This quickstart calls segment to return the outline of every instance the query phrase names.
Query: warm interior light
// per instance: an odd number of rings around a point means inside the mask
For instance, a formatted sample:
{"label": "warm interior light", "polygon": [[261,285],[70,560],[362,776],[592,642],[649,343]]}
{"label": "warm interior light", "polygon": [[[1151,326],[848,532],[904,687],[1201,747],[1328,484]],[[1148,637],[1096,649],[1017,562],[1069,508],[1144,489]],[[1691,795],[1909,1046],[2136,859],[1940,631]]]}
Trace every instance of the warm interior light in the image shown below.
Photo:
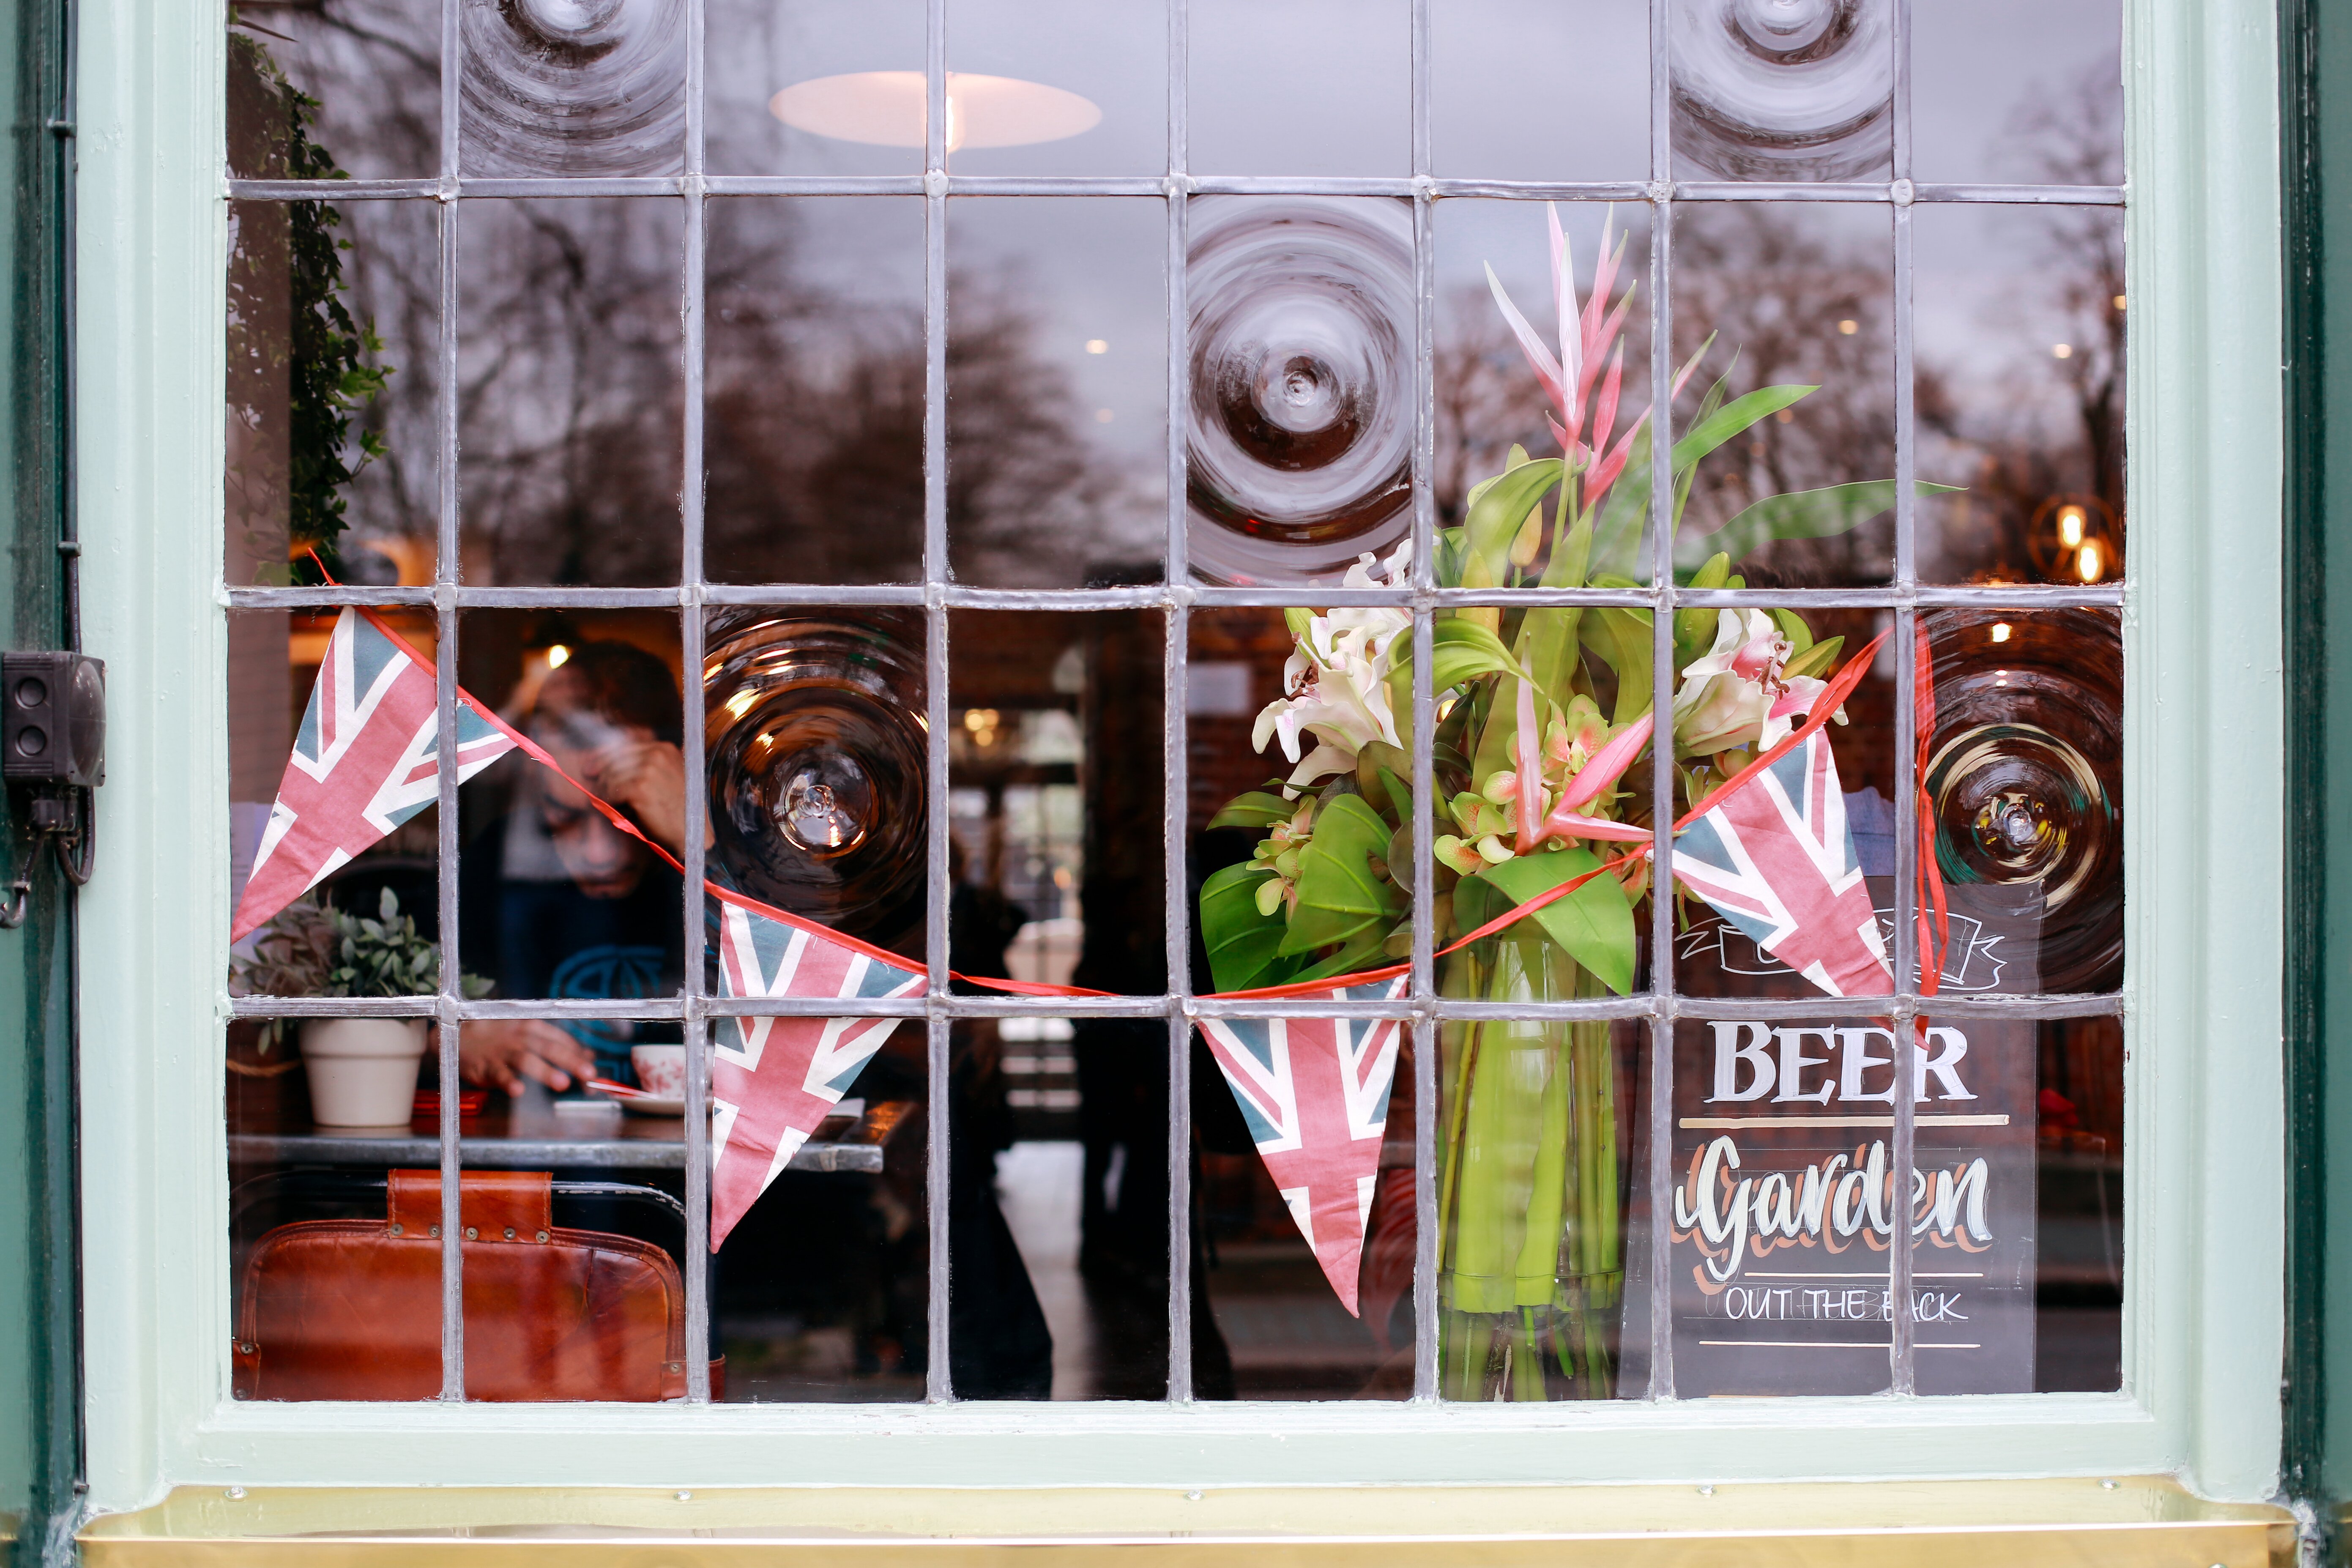
{"label": "warm interior light", "polygon": [[1858,321],[1848,319],[1840,321],[1837,325],[1839,332],[1843,335],[1854,335],[1858,331]]}
{"label": "warm interior light", "polygon": [[2126,310],[2126,294],[2119,293],[2113,297],[2113,305],[2117,311],[2121,312]]}
{"label": "warm interior light", "polygon": [[2103,553],[2097,541],[2089,541],[2083,545],[2076,558],[2076,571],[2079,577],[2084,584],[2096,583],[2102,578],[2104,568]]}
{"label": "warm interior light", "polygon": [[2071,345],[2067,343],[2061,342],[2053,345],[2052,351],[2053,357],[2062,360],[2069,359],[2074,352]]}
{"label": "warm interior light", "polygon": [[2071,550],[2082,545],[2084,540],[2086,524],[2086,511],[2080,505],[2068,505],[2060,510],[2057,520],[2059,539],[2063,546]]}
{"label": "warm interior light", "polygon": [[1997,623],[1990,628],[1990,640],[1996,644],[2007,642],[2011,635],[2011,626],[2007,623]]}
{"label": "warm interior light", "polygon": [[560,668],[569,660],[571,651],[566,645],[557,644],[549,647],[546,652],[547,664],[550,670]]}
{"label": "warm interior light", "polygon": [[1108,353],[1108,344],[1106,339],[1091,339],[1087,341],[1085,347],[1087,353],[1091,355],[1100,355]]}
{"label": "warm interior light", "polygon": [[[920,147],[926,143],[926,77],[920,70],[852,73],[809,79],[784,88],[770,100],[771,113],[790,127],[835,139],[885,146]],[[946,79],[946,144],[949,151],[1023,145],[1069,138],[1091,129],[1102,120],[1100,108],[1083,96],[1040,83],[997,76],[949,72]]]}

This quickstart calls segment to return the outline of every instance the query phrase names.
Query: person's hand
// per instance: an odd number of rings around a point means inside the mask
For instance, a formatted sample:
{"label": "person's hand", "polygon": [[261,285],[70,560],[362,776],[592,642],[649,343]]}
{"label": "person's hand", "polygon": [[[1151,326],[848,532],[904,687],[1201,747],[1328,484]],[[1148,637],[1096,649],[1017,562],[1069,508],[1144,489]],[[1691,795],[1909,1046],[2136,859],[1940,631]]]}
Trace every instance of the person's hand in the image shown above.
{"label": "person's hand", "polygon": [[570,1088],[573,1079],[594,1075],[594,1056],[561,1027],[543,1020],[499,1020],[467,1022],[460,1032],[459,1071],[466,1081],[499,1087],[511,1096],[522,1093],[526,1078],[559,1091]]}
{"label": "person's hand", "polygon": [[[597,788],[610,803],[631,810],[648,833],[674,853],[684,853],[689,797],[682,752],[678,746],[638,734],[614,742],[596,753],[595,771]],[[706,820],[704,837],[706,848],[711,843],[711,835]]]}

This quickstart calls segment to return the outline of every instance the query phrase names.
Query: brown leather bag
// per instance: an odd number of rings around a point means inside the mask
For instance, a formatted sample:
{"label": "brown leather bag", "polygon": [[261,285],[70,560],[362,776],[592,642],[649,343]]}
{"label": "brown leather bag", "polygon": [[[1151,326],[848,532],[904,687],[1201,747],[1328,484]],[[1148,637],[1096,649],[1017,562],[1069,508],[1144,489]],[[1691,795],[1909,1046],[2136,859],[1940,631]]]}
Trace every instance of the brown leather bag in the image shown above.
{"label": "brown leather bag", "polygon": [[[685,1297],[677,1264],[657,1246],[624,1236],[555,1227],[549,1173],[468,1173],[460,1176],[466,1397],[477,1401],[660,1401],[685,1394]],[[390,1171],[386,1219],[301,1221],[275,1227],[256,1242],[243,1272],[235,1349],[234,1394],[245,1400],[425,1400],[441,1394],[441,1194],[438,1171]]]}

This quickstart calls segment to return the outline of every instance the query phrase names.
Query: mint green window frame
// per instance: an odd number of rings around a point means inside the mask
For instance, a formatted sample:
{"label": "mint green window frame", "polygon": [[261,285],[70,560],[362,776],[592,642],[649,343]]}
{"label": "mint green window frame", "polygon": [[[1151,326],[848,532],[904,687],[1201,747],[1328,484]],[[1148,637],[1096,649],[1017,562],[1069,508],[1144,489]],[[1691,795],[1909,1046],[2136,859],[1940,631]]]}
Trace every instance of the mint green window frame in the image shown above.
{"label": "mint green window frame", "polygon": [[221,472],[226,219],[220,7],[153,0],[82,0],[79,449],[87,646],[110,661],[115,736],[100,823],[110,869],[83,896],[83,1214],[90,1503],[100,1510],[141,1507],[177,1484],[943,1484],[1651,1480],[2175,1473],[2210,1497],[2267,1497],[2277,1472],[2284,1190],[2280,987],[2283,745],[2276,23],[2267,5],[2216,0],[2126,0],[2134,548],[2127,603],[2128,976],[2126,1393],[1539,1407],[1319,1405],[559,1406],[236,1405],[229,1399],[226,1158],[220,1101],[227,889]]}

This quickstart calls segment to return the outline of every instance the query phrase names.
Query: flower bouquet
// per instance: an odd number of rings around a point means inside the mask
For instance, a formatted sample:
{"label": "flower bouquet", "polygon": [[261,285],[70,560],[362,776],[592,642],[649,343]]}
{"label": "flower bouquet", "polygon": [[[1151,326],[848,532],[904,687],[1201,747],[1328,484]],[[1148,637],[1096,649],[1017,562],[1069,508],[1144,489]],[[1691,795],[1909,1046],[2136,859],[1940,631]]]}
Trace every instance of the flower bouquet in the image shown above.
{"label": "flower bouquet", "polygon": [[[1843,647],[1789,611],[1690,609],[1675,614],[1673,705],[1662,729],[1654,711],[1654,617],[1641,608],[1546,605],[1439,609],[1432,626],[1434,940],[1440,948],[1539,895],[1578,881],[1567,895],[1439,961],[1442,994],[1506,1005],[1625,994],[1634,986],[1651,881],[1646,859],[1599,851],[1653,843],[1653,744],[1671,744],[1677,812],[1701,802],[1821,705]],[[1439,1280],[1442,1393],[1459,1400],[1612,1396],[1623,1279],[1615,1058],[1609,1021],[1449,1021],[1440,1033]],[[1351,974],[1410,953],[1412,891],[1412,617],[1403,606],[1286,611],[1295,643],[1282,696],[1258,716],[1253,744],[1280,743],[1293,771],[1230,802],[1210,824],[1259,831],[1255,856],[1206,879],[1199,916],[1218,990],[1238,991]],[[1623,250],[1604,239],[1589,293],[1579,300],[1569,248],[1554,215],[1551,268],[1560,329],[1555,354],[1488,273],[1495,298],[1549,399],[1557,458],[1511,449],[1504,469],[1471,489],[1461,525],[1440,531],[1433,575],[1439,586],[1633,589],[1651,507],[1650,412],[1622,425],[1622,332],[1634,289],[1611,300]],[[1774,539],[1842,532],[1892,503],[1892,482],[1870,481],[1759,500],[1717,531],[1720,548],[1679,574],[1693,588],[1740,587],[1730,560]],[[1679,528],[1697,465],[1717,447],[1818,389],[1782,384],[1729,396],[1727,374],[1706,389],[1672,454],[1672,528]],[[1381,563],[1368,555],[1347,574],[1348,587],[1407,584],[1410,545]],[[1670,402],[1706,358],[1711,337],[1675,376]]]}

